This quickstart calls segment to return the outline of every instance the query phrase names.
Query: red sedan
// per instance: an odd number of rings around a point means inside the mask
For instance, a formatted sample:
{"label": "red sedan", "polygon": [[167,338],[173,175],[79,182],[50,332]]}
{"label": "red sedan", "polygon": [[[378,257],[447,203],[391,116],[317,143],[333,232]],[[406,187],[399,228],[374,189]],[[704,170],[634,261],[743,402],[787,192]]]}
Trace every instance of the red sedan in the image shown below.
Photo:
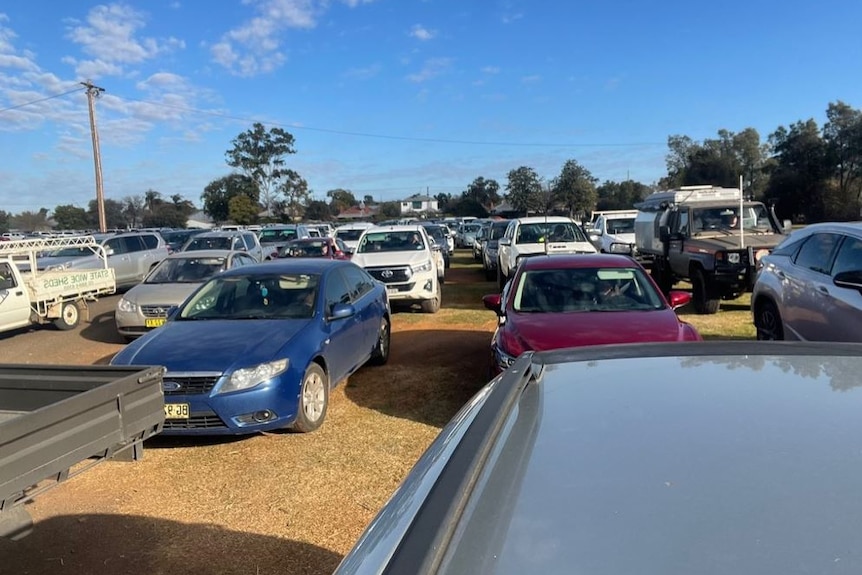
{"label": "red sedan", "polygon": [[693,326],[680,320],[674,310],[688,303],[691,298],[689,292],[671,291],[668,302],[642,266],[627,256],[607,254],[579,255],[532,256],[523,260],[501,294],[486,295],[483,299],[485,306],[499,314],[499,324],[491,342],[493,376],[507,368],[522,352],[607,344],[685,341],[698,341],[702,338]]}
{"label": "red sedan", "polygon": [[279,252],[278,257],[322,258],[340,260],[347,260],[351,257],[340,240],[327,237],[319,238],[308,238],[292,240],[285,245]]}

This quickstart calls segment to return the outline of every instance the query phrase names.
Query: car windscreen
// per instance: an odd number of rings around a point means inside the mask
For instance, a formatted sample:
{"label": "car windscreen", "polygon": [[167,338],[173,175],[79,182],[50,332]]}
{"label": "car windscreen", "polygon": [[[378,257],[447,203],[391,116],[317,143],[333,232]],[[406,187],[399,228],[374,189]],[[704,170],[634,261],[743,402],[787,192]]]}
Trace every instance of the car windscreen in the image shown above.
{"label": "car windscreen", "polygon": [[585,242],[587,241],[583,233],[579,227],[570,222],[540,222],[536,223],[527,223],[521,224],[518,228],[515,244],[526,244],[550,242]]}
{"label": "car windscreen", "polygon": [[216,237],[196,237],[190,240],[183,251],[188,251],[209,250],[213,249],[218,250],[229,250],[233,248],[234,240],[235,238],[227,236],[220,236]]}
{"label": "car windscreen", "polygon": [[446,236],[443,230],[443,228],[435,226],[425,226],[426,231],[434,238],[437,240],[445,240]]}
{"label": "car windscreen", "polygon": [[398,251],[413,251],[425,249],[425,244],[419,231],[407,230],[401,231],[371,232],[364,235],[361,240],[357,248],[357,253],[395,252]]}
{"label": "car windscreen", "polygon": [[162,261],[147,277],[144,283],[149,284],[180,283],[202,283],[224,269],[226,257],[208,257],[204,258],[188,257],[186,258],[169,258]]}
{"label": "car windscreen", "polygon": [[260,232],[259,239],[261,243],[271,243],[289,241],[297,238],[298,236],[296,229],[265,229]]}
{"label": "car windscreen", "polygon": [[336,237],[344,241],[357,241],[361,236],[365,229],[341,229],[336,231]]}
{"label": "car windscreen", "polygon": [[243,320],[266,319],[301,319],[313,317],[321,275],[313,274],[292,273],[284,274],[222,275],[214,277],[203,286],[185,303],[177,316],[177,320]]}
{"label": "car windscreen", "polygon": [[641,269],[635,268],[569,268],[565,269],[546,269],[526,270],[521,274],[513,296],[513,309],[518,312],[533,313],[553,313],[595,311],[646,311],[666,308],[663,301]]}
{"label": "car windscreen", "polygon": [[329,244],[325,241],[294,241],[286,245],[282,252],[282,257],[295,257],[299,258],[308,257],[323,257],[329,255]]}
{"label": "car windscreen", "polygon": [[471,224],[463,226],[462,231],[463,233],[470,234],[474,234],[478,232],[481,227],[481,225],[475,224]]}
{"label": "car windscreen", "polygon": [[54,257],[79,257],[90,256],[95,253],[92,249],[84,247],[71,247],[50,252],[47,256]]}

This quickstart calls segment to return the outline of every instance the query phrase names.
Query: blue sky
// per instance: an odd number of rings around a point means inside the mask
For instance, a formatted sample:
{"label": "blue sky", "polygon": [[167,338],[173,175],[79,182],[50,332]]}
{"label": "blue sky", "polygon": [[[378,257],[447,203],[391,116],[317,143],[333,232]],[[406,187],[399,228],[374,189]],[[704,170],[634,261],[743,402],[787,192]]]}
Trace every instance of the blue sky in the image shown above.
{"label": "blue sky", "polygon": [[400,199],[416,192],[459,194],[475,177],[495,178],[504,186],[508,170],[527,165],[547,180],[557,175],[565,160],[576,159],[600,179],[655,181],[665,173],[666,136],[679,133],[701,140],[723,127],[736,132],[752,125],[765,139],[776,127],[812,117],[821,122],[828,103],[839,99],[859,108],[862,91],[862,1],[726,0],[722,2],[506,0],[138,0],[116,3],[32,0],[2,3],[0,17],[0,208],[15,213],[68,203],[85,207],[95,193],[86,99],[82,90],[38,102],[77,89],[86,78],[106,89],[97,106],[106,197],[117,199],[154,189],[167,196],[177,193],[197,203],[206,183],[230,172],[223,159],[232,139],[256,121],[284,128],[295,136],[297,153],[288,157],[288,165],[302,174],[318,199],[337,186],[380,200]]}

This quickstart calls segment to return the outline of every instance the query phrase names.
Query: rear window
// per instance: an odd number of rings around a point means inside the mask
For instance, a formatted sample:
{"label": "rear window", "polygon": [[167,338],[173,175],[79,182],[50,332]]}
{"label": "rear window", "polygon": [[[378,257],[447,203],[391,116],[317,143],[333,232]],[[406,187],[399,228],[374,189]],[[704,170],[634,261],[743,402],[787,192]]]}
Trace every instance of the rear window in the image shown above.
{"label": "rear window", "polygon": [[586,239],[579,227],[570,222],[539,222],[537,223],[521,224],[518,229],[515,240],[516,244],[525,244],[551,242],[586,242]]}

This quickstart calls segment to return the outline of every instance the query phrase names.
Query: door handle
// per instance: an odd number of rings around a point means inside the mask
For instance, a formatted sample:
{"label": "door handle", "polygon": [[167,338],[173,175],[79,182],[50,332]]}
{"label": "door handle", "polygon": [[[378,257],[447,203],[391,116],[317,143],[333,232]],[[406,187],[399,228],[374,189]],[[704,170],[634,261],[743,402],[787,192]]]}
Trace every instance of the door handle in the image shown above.
{"label": "door handle", "polygon": [[829,293],[828,289],[824,286],[818,286],[818,291],[824,294],[828,295]]}
{"label": "door handle", "polygon": [[16,291],[15,294],[17,296],[21,296],[23,295],[23,291]]}
{"label": "door handle", "polygon": [[781,279],[785,279],[786,277],[785,273],[782,271],[777,271],[775,275]]}

